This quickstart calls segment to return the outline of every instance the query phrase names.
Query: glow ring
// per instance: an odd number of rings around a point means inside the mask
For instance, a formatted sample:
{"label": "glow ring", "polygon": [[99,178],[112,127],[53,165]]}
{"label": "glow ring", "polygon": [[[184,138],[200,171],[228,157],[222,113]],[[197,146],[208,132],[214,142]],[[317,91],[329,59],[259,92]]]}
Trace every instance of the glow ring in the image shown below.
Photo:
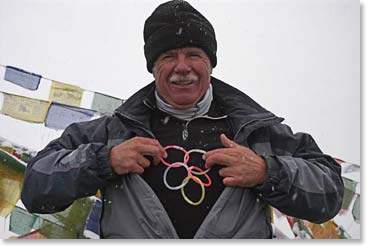
{"label": "glow ring", "polygon": [[167,167],[164,173],[163,177],[163,181],[166,187],[171,190],[177,190],[183,188],[189,181],[187,180],[186,182],[182,182],[182,184],[178,186],[170,186],[167,181],[167,174],[169,170],[173,167],[185,167],[185,168],[189,173],[188,168],[188,166],[184,163],[180,162],[176,162],[172,164],[170,165],[172,166]]}
{"label": "glow ring", "polygon": [[[164,147],[165,150],[170,149],[176,149],[181,151],[185,153],[184,160],[183,164],[187,164],[189,160],[189,155],[186,154],[189,152],[182,147],[174,145],[171,145]],[[162,158],[161,159],[160,161],[165,165],[169,167],[171,167],[176,168],[180,166],[169,163]]]}
{"label": "glow ring", "polygon": [[199,205],[203,202],[205,195],[205,190],[204,185],[200,179],[194,176],[190,177],[191,176],[187,176],[183,181],[183,183],[188,182],[191,177],[193,180],[197,179],[201,187],[202,193],[201,197],[200,197],[199,201],[195,202],[191,201],[186,195],[184,189],[184,187],[181,188],[181,193],[185,201],[191,205],[195,206]]}
{"label": "glow ring", "polygon": [[[199,149],[192,149],[186,153],[184,158],[187,158],[185,157],[190,155],[189,154],[194,152],[199,153],[205,154],[206,152],[206,151]],[[209,169],[205,169],[207,170],[201,172],[197,172],[193,170],[191,172],[196,175],[204,175],[208,173],[211,169],[210,167]]]}
{"label": "glow ring", "polygon": [[[207,187],[211,186],[212,182],[210,177],[200,168],[196,166],[190,166],[188,169],[188,173],[191,178],[195,177],[196,178],[206,187]],[[205,175],[206,179],[207,177],[208,183],[204,183],[198,178],[194,176],[193,175],[194,171],[193,173],[192,169],[195,169],[199,171],[200,175]],[[199,183],[193,179],[196,183],[201,184]],[[208,171],[207,169],[206,171]]]}

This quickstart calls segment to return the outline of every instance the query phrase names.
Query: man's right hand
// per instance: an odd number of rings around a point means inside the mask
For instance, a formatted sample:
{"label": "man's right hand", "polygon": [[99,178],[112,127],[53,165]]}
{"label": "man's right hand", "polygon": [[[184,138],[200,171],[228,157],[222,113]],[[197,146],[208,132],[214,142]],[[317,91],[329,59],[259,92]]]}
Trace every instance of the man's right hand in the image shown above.
{"label": "man's right hand", "polygon": [[161,158],[167,158],[167,153],[157,140],[152,139],[148,138],[139,137],[135,137],[113,147],[110,152],[110,163],[113,170],[116,174],[136,173],[141,174],[144,172],[144,168],[150,167],[150,162],[145,156],[153,156],[153,162],[155,165],[159,164]]}

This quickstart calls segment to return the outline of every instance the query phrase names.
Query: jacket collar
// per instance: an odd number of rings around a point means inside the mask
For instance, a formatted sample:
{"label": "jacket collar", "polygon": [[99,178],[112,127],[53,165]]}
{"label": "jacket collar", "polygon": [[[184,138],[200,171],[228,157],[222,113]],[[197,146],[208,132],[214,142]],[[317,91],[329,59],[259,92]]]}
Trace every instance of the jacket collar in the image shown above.
{"label": "jacket collar", "polygon": [[[280,122],[284,119],[275,116],[274,114],[262,107],[247,95],[239,90],[211,76],[211,83],[213,87],[213,96],[223,107],[224,114],[228,115],[235,133],[240,130],[243,126],[251,124],[255,122],[261,122],[264,124],[255,124],[257,127],[268,124],[273,121]],[[156,108],[155,95],[154,97],[155,85],[154,81],[149,84],[137,92],[118,108],[114,112],[132,120],[141,123],[145,128],[149,129],[149,123],[152,110]]]}

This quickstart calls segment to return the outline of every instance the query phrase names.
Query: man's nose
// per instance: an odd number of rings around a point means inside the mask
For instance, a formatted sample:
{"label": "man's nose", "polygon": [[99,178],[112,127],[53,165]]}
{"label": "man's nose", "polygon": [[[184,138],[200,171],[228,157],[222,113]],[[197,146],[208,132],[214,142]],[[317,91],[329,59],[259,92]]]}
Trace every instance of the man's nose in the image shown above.
{"label": "man's nose", "polygon": [[177,63],[174,69],[175,72],[178,73],[189,73],[191,71],[191,67],[187,60],[185,55],[183,54],[179,54],[177,58]]}

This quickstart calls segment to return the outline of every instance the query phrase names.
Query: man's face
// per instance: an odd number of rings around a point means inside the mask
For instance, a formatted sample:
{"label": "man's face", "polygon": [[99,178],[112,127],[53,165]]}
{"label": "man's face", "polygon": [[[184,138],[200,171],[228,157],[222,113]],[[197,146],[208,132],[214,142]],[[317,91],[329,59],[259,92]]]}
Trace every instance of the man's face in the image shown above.
{"label": "man's face", "polygon": [[169,104],[178,109],[186,109],[194,107],[200,100],[206,92],[210,83],[210,75],[212,70],[209,58],[202,49],[193,47],[187,47],[178,49],[170,50],[161,54],[158,58],[153,68],[153,75],[155,79],[158,92],[161,97]]}

